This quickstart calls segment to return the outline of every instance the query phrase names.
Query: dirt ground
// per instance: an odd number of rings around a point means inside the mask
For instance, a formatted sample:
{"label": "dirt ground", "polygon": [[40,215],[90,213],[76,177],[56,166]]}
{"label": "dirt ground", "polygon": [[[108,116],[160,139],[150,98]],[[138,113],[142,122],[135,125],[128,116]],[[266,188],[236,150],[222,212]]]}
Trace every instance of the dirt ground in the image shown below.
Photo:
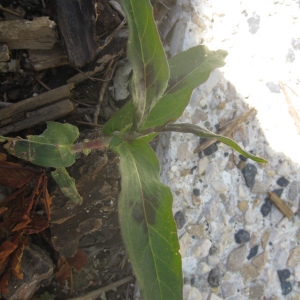
{"label": "dirt ground", "polygon": [[[7,175],[14,168],[22,171],[29,169],[47,176],[46,183],[52,202],[47,228],[30,230],[17,231],[18,238],[22,237],[22,247],[18,244],[21,271],[8,272],[8,266],[12,266],[13,258],[8,255],[6,259],[0,256],[5,265],[0,266],[0,287],[2,299],[88,299],[133,299],[135,280],[121,239],[118,221],[117,202],[120,185],[120,175],[118,169],[119,158],[112,152],[96,150],[90,156],[83,156],[68,170],[75,180],[79,192],[84,199],[81,205],[74,204],[62,194],[51,177],[51,168],[42,169],[8,155],[1,166],[0,184],[5,183],[3,172]],[[72,112],[54,119],[55,121],[77,125],[80,131],[80,140],[97,136],[101,127],[117,109],[123,105],[124,101],[116,103],[107,89],[119,61],[126,57],[126,29],[121,29],[122,15],[104,0],[85,2],[91,4],[99,4],[95,14],[94,10],[84,6],[82,1],[68,1],[69,4],[82,2],[81,13],[91,13],[95,32],[85,39],[91,45],[84,63],[75,59],[83,51],[81,46],[68,43],[68,30],[76,27],[57,19],[65,17],[64,13],[67,8],[61,1],[33,0],[12,1],[0,0],[0,23],[7,21],[31,20],[47,16],[55,23],[55,46],[62,50],[63,55],[60,59],[60,64],[38,70],[36,60],[33,64],[32,50],[10,47],[8,42],[9,59],[3,62],[0,74],[0,105],[4,108],[36,95],[40,95],[67,84],[68,80],[77,74],[82,75],[84,79],[74,84],[69,98],[74,108]],[[0,213],[0,249],[8,241],[13,244],[17,232],[12,230],[12,223],[5,222],[11,219],[11,215]],[[13,130],[1,134],[11,137],[41,134],[45,128],[45,122],[39,122],[17,131]],[[19,189],[3,186],[1,192],[0,211],[7,203],[7,199]],[[38,202],[31,214],[38,215],[46,222],[47,216],[44,202]],[[30,194],[37,183],[36,177],[24,185],[24,193]],[[12,118],[9,122],[9,127],[18,126],[17,121]],[[33,108],[28,112],[25,107],[21,121],[29,115]],[[104,288],[95,295],[89,292]],[[2,154],[7,154],[4,148],[0,148]],[[100,66],[99,71],[95,73],[95,68]],[[50,107],[47,114],[53,114]],[[5,126],[0,124],[0,131]],[[26,181],[27,175],[21,179]],[[39,50],[43,53],[48,50]]]}

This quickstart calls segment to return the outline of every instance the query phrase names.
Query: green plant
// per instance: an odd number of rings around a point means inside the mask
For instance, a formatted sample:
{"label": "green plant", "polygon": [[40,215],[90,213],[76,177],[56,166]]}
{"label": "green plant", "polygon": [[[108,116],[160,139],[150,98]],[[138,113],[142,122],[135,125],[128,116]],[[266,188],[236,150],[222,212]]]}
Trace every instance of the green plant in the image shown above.
{"label": "green plant", "polygon": [[72,125],[49,122],[47,130],[41,136],[31,136],[26,139],[2,137],[2,141],[8,141],[5,147],[11,154],[42,166],[56,168],[52,175],[65,194],[76,202],[81,202],[81,198],[78,194],[73,180],[65,168],[72,165],[80,152],[88,153],[91,149],[109,147],[120,155],[120,168],[122,179],[122,188],[119,199],[119,218],[122,235],[134,272],[139,282],[143,299],[182,299],[182,290],[183,284],[181,262],[177,232],[172,213],[172,196],[170,188],[160,182],[160,170],[157,156],[148,143],[160,132],[169,131],[189,132],[204,138],[215,138],[233,148],[245,156],[259,162],[266,161],[243,150],[231,139],[215,134],[201,127],[184,123],[174,123],[182,114],[190,99],[192,91],[207,80],[212,70],[224,66],[225,50],[210,51],[204,46],[200,45],[178,54],[168,61],[159,37],[153,17],[152,8],[149,0],[120,0],[126,15],[130,33],[127,52],[133,69],[131,84],[132,100],[120,109],[104,126],[103,133],[106,137],[97,140],[74,144],[78,137],[78,129]]}

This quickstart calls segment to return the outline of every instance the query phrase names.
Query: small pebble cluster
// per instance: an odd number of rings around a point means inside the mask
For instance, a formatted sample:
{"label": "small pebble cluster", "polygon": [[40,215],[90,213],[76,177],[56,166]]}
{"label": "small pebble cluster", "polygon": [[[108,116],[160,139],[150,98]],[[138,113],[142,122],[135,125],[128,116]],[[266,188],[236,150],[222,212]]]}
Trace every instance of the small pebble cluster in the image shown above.
{"label": "small pebble cluster", "polygon": [[[200,153],[194,153],[194,149],[205,141],[190,134],[170,133],[161,136],[156,150],[162,165],[162,180],[171,187],[174,198],[173,210],[177,227],[183,264],[185,300],[250,299],[300,299],[300,226],[299,211],[300,182],[299,161],[300,138],[288,107],[279,80],[299,92],[300,30],[300,5],[298,1],[271,1],[177,0],[177,4],[160,23],[161,36],[168,36],[168,50],[171,55],[203,42],[211,49],[224,49],[228,51],[227,65],[222,69],[213,71],[207,82],[194,91],[189,105],[179,121],[197,124],[215,132],[229,121],[255,106],[258,112],[256,117],[252,117],[234,130],[232,137],[247,150],[268,160],[268,164],[260,164],[247,159],[223,144],[215,143]],[[268,192],[274,192],[291,209],[293,216],[289,219],[274,204]],[[295,109],[300,113],[296,102]]]}

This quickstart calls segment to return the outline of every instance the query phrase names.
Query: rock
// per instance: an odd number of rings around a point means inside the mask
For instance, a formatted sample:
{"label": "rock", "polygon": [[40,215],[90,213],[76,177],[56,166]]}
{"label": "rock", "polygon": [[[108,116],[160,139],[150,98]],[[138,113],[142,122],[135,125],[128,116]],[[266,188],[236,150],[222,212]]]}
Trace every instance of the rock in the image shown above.
{"label": "rock", "polygon": [[198,238],[206,238],[207,234],[206,227],[203,223],[199,224],[187,225],[185,228],[188,234],[194,236]]}
{"label": "rock", "polygon": [[246,185],[251,189],[253,187],[255,179],[255,177],[257,173],[257,169],[255,165],[248,163],[242,170],[242,172],[246,182]]}
{"label": "rock", "polygon": [[255,245],[255,246],[251,248],[248,256],[247,257],[248,261],[249,260],[255,256],[256,256],[256,255],[258,251],[259,246],[257,245]]}
{"label": "rock", "polygon": [[288,198],[288,199],[292,201],[296,199],[298,192],[298,183],[297,181],[293,181],[290,185],[289,189]]}
{"label": "rock", "polygon": [[223,284],[222,282],[221,289],[223,298],[227,298],[235,294],[236,292],[236,285],[234,283],[228,282],[224,282]]}
{"label": "rock", "polygon": [[280,93],[281,89],[279,85],[273,82],[267,82],[266,85],[272,93]]}
{"label": "rock", "polygon": [[[207,156],[211,155],[217,151],[218,149],[217,143],[215,143],[211,145],[210,146],[203,150],[204,155]],[[206,140],[205,138],[204,140]]]}
{"label": "rock", "polygon": [[287,281],[288,282],[281,283],[282,295],[286,295],[290,293],[292,290],[292,286],[291,282]]}
{"label": "rock", "polygon": [[289,185],[290,181],[288,180],[283,176],[279,178],[276,182],[279,186],[283,187],[287,187]]}
{"label": "rock", "polygon": [[263,269],[268,259],[268,255],[267,251],[264,251],[264,252],[260,254],[253,258],[251,263],[258,269],[261,270]]}
{"label": "rock", "polygon": [[260,22],[260,16],[255,13],[251,16],[253,17],[248,18],[247,20],[249,28],[249,32],[252,34],[254,34],[258,31]]}
{"label": "rock", "polygon": [[204,177],[205,182],[209,183],[210,182],[215,179],[215,176],[216,178],[218,172],[214,164],[209,164],[206,169],[206,171]]}
{"label": "rock", "polygon": [[215,256],[208,256],[207,261],[210,266],[213,267],[217,266],[220,262],[220,258],[219,257],[214,255]]}
{"label": "rock", "polygon": [[248,201],[244,200],[245,201],[240,201],[237,206],[238,206],[239,210],[244,213],[249,209]]}
{"label": "rock", "polygon": [[300,246],[298,246],[296,247],[291,250],[290,249],[289,256],[287,262],[287,266],[292,267],[296,266],[299,263],[300,259]]}
{"label": "rock", "polygon": [[208,165],[209,161],[207,157],[205,156],[199,160],[198,167],[198,174],[200,175],[204,174],[203,173],[206,169]]}
{"label": "rock", "polygon": [[289,252],[288,249],[278,249],[276,253],[273,259],[274,259],[273,265],[275,266],[273,267],[280,269],[280,268],[284,268],[286,265],[287,260],[289,256]]}
{"label": "rock", "polygon": [[243,229],[239,229],[237,233],[236,232],[234,236],[236,243],[240,244],[248,242],[250,239],[250,233],[247,231]]}
{"label": "rock", "polygon": [[189,148],[189,143],[186,142],[179,145],[177,149],[177,157],[179,161],[182,161],[190,159],[194,156],[194,154]]}
{"label": "rock", "polygon": [[212,293],[209,298],[209,300],[221,300],[223,299],[217,296],[217,295]]}
{"label": "rock", "polygon": [[218,287],[220,285],[221,277],[222,276],[220,271],[218,267],[213,268],[209,273],[208,278],[208,283],[209,283],[211,287]]}
{"label": "rock", "polygon": [[208,118],[207,113],[203,112],[203,110],[196,109],[191,119],[193,125],[194,124],[198,124],[201,120],[202,122],[207,121]]}
{"label": "rock", "polygon": [[241,268],[246,257],[247,252],[247,248],[245,244],[240,247],[233,250],[231,252],[227,258],[227,264],[226,264],[229,271],[235,272],[239,270]]}
{"label": "rock", "polygon": [[184,234],[180,239],[179,241],[180,247],[180,252],[183,258],[189,254],[191,248],[194,243],[194,239],[189,235],[188,234]]}
{"label": "rock", "polygon": [[281,269],[283,270],[278,270],[277,272],[280,282],[282,283],[286,282],[289,277],[290,277],[291,273],[289,269]]}
{"label": "rock", "polygon": [[247,189],[245,185],[244,184],[240,184],[238,187],[238,195],[239,199],[244,200],[242,199],[247,199]]}
{"label": "rock", "polygon": [[246,264],[248,265],[244,265],[240,270],[240,272],[242,276],[243,277],[245,282],[247,282],[253,279],[258,277],[260,273],[260,272],[257,268],[250,264]]}
{"label": "rock", "polygon": [[185,224],[186,224],[186,220],[184,215],[182,211],[177,211],[174,216],[175,221],[176,223],[177,229],[182,229]]}
{"label": "rock", "polygon": [[193,191],[193,195],[198,196],[200,196],[200,190],[196,188],[194,188]]}
{"label": "rock", "polygon": [[268,190],[268,185],[264,182],[256,180],[255,180],[254,184],[251,190],[252,193],[255,194],[266,194]]}
{"label": "rock", "polygon": [[263,232],[261,239],[261,244],[263,249],[265,250],[268,244],[268,243],[270,236],[270,231],[271,230],[267,229]]}
{"label": "rock", "polygon": [[256,213],[252,210],[248,210],[245,214],[245,219],[246,225],[250,225],[254,224],[257,218],[257,213]]}
{"label": "rock", "polygon": [[34,294],[36,290],[38,290],[43,282],[46,282],[52,277],[54,269],[54,265],[46,252],[37,246],[32,244],[29,246],[25,247],[22,258],[21,263],[21,269],[24,275],[23,280],[11,279],[8,286],[9,294],[4,298],[12,300],[17,300],[21,299],[27,300],[31,299]]}
{"label": "rock", "polygon": [[215,246],[213,244],[209,251],[209,255],[213,255],[218,253],[219,251],[219,249]]}
{"label": "rock", "polygon": [[289,163],[285,160],[284,160],[281,165],[280,165],[278,170],[277,173],[280,176],[284,176],[288,177],[290,174],[290,167]]}
{"label": "rock", "polygon": [[288,52],[286,56],[286,61],[292,63],[295,59],[295,55],[294,51],[290,48],[289,47]]}
{"label": "rock", "polygon": [[201,205],[202,202],[199,196],[192,195],[192,201],[193,205],[197,206]]}
{"label": "rock", "polygon": [[261,281],[257,281],[253,283],[254,284],[250,286],[249,293],[249,299],[259,299],[264,296],[265,292],[265,284]]}
{"label": "rock", "polygon": [[198,266],[197,273],[198,274],[199,274],[203,275],[208,273],[209,271],[210,273],[211,267],[209,265],[203,262],[200,262]]}
{"label": "rock", "polygon": [[199,241],[192,247],[191,251],[191,255],[198,259],[203,258],[209,255],[209,250],[212,244],[210,240],[208,239],[203,239]]}
{"label": "rock", "polygon": [[224,193],[228,190],[228,186],[226,185],[222,179],[217,180],[213,181],[212,180],[211,184],[214,190],[218,193]]}
{"label": "rock", "polygon": [[270,213],[272,207],[272,203],[267,197],[265,200],[265,203],[262,205],[261,210],[260,210],[264,218],[265,217]]}
{"label": "rock", "polygon": [[190,285],[184,285],[183,290],[183,298],[186,300],[202,300],[202,296],[200,292],[197,288],[193,287]]}

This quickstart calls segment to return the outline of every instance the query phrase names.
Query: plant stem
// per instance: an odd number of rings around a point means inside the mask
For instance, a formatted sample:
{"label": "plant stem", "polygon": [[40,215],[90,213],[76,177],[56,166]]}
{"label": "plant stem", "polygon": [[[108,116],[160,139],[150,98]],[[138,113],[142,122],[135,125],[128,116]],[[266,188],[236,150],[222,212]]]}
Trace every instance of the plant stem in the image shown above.
{"label": "plant stem", "polygon": [[74,143],[73,150],[75,153],[79,153],[92,150],[95,149],[102,149],[107,148],[110,142],[111,138],[112,137],[102,137],[100,138],[75,144]]}

